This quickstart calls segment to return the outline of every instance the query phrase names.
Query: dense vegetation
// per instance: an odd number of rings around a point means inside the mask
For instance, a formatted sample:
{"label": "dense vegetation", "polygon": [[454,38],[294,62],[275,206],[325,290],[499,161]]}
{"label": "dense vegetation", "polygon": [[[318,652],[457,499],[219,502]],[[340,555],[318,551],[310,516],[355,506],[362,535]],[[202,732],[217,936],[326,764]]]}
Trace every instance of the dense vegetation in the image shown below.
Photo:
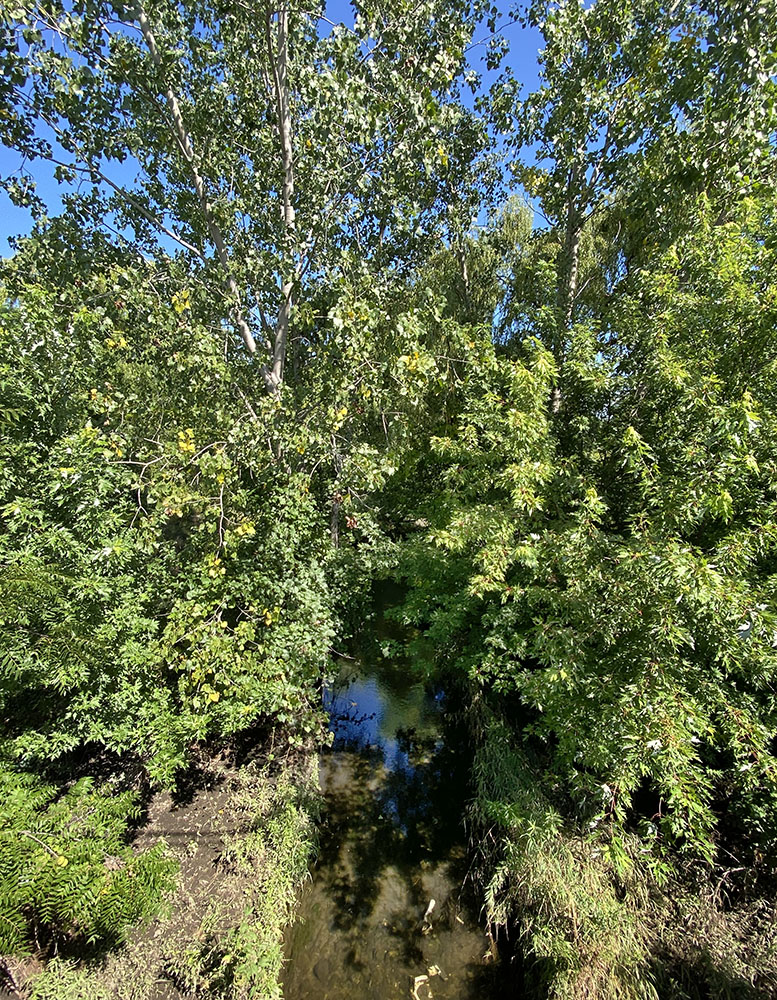
{"label": "dense vegetation", "polygon": [[[353,26],[331,26],[319,13],[192,0],[133,3],[3,3],[1,133],[23,165],[2,183],[35,222],[0,271],[0,662],[1,680],[0,953],[51,955],[64,944],[110,948],[158,908],[176,873],[163,847],[129,846],[139,809],[153,790],[173,788],[203,746],[215,752],[248,731],[303,748],[318,739],[317,687],[371,579],[392,575],[407,586],[398,615],[413,626],[418,667],[467,687],[474,754],[470,822],[489,920],[517,936],[532,996],[612,998],[772,996],[777,989],[773,897],[777,836],[777,250],[775,169],[777,9],[727,0],[540,1],[511,10],[436,0],[355,3]],[[499,24],[515,16],[543,33],[540,89],[524,97],[505,59]],[[65,209],[56,215],[36,193],[34,175],[54,169]],[[473,31],[487,36],[488,89],[470,65]]]}

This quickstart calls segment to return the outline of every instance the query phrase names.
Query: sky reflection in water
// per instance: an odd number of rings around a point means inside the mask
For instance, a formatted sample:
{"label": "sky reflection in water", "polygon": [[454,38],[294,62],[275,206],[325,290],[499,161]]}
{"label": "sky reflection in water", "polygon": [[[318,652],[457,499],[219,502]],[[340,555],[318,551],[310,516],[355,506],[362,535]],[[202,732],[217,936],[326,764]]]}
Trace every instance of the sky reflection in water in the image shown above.
{"label": "sky reflection in water", "polygon": [[[321,779],[326,802],[319,857],[311,882],[303,897],[298,920],[287,934],[284,996],[289,1000],[393,1000],[415,996],[420,1000],[507,1000],[498,964],[489,962],[488,942],[478,921],[477,906],[471,907],[462,889],[468,861],[462,822],[466,806],[469,756],[465,732],[443,713],[444,692],[429,690],[415,677],[406,662],[377,657],[341,661],[340,674],[323,695],[334,739],[332,750],[321,757]],[[434,899],[431,922],[426,926],[423,916]]]}

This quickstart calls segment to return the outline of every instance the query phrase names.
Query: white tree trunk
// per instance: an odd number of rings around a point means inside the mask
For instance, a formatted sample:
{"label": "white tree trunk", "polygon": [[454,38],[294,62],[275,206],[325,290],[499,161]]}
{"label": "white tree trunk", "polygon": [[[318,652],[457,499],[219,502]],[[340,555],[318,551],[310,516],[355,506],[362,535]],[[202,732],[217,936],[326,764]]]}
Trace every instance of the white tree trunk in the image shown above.
{"label": "white tree trunk", "polygon": [[[152,59],[159,73],[172,122],[173,131],[181,152],[188,166],[208,235],[215,248],[220,265],[224,273],[227,287],[233,302],[232,311],[235,324],[249,354],[256,355],[256,341],[242,311],[240,303],[240,291],[232,273],[228,254],[222,233],[217,223],[208,200],[204,179],[198,167],[191,139],[186,128],[177,96],[164,78],[163,65],[154,34],[143,7],[137,13],[138,23]],[[272,372],[261,366],[266,386],[275,389],[274,366]]]}
{"label": "white tree trunk", "polygon": [[[288,246],[293,247],[296,225],[294,202],[294,162],[288,78],[288,10],[280,10],[277,15],[278,35],[277,55],[273,55],[271,24],[271,12],[267,13],[267,30],[268,52],[273,74],[273,87],[275,95],[278,133],[280,144],[283,175],[281,211]],[[290,318],[294,302],[294,279],[291,273],[282,281],[281,300],[276,325],[273,350],[272,378],[276,385],[282,383],[287,350]]]}

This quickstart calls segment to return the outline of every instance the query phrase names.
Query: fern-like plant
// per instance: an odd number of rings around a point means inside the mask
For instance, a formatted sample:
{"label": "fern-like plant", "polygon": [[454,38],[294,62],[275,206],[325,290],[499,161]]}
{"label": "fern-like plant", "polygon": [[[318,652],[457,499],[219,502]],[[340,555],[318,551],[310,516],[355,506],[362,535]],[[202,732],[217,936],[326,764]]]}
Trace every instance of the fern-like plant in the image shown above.
{"label": "fern-like plant", "polygon": [[79,939],[92,944],[110,945],[120,941],[129,926],[149,917],[158,909],[165,892],[174,886],[176,866],[162,843],[138,853],[126,844],[127,823],[139,811],[133,792],[112,795],[96,786],[91,778],[82,778],[59,798],[55,789],[30,774],[4,770],[0,772],[0,954],[23,953],[47,939]]}

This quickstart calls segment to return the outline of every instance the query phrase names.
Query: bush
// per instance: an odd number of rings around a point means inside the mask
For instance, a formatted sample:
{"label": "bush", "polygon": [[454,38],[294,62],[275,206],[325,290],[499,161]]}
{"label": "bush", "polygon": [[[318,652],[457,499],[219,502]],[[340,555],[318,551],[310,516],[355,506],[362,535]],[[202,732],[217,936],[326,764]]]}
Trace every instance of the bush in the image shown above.
{"label": "bush", "polygon": [[53,786],[46,785],[31,775],[9,771],[0,773],[0,954],[23,953],[47,939],[72,939],[108,947],[121,940],[128,926],[150,917],[158,910],[165,892],[174,886],[176,868],[163,843],[138,853],[126,844],[127,823],[139,814],[134,795],[130,791],[112,796],[108,790],[97,788],[91,778],[82,778],[58,799]]}

